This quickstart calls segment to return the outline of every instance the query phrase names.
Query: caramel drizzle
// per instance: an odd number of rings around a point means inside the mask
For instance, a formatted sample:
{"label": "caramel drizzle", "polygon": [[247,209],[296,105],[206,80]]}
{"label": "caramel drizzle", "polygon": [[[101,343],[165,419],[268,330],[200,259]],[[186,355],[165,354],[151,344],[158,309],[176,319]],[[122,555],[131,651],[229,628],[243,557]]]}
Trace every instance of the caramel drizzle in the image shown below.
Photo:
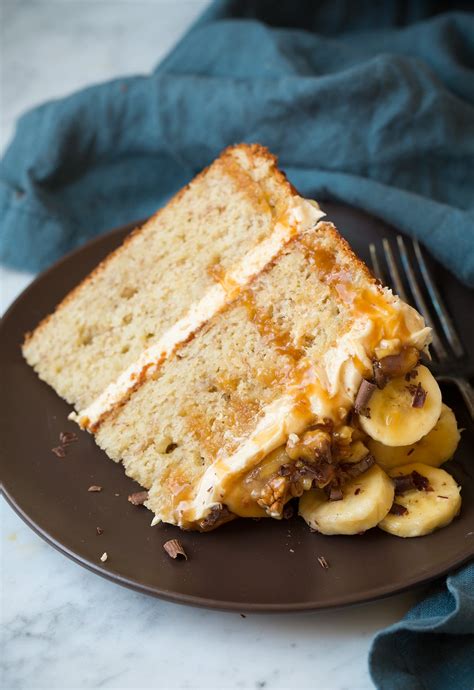
{"label": "caramel drizzle", "polygon": [[254,292],[249,288],[242,295],[240,300],[241,304],[245,307],[249,320],[256,326],[259,333],[266,343],[275,349],[279,354],[289,358],[296,364],[305,354],[304,350],[298,348],[294,345],[292,337],[289,331],[277,328],[275,322],[272,318],[271,309],[262,309],[257,305]]}

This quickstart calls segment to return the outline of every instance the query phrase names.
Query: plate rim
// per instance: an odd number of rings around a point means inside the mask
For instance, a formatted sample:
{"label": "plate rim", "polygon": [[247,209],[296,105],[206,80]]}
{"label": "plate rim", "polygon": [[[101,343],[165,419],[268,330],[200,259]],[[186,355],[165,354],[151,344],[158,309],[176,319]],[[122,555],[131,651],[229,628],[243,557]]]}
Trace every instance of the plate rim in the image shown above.
{"label": "plate rim", "polygon": [[201,608],[226,612],[265,613],[308,613],[327,610],[335,610],[382,600],[413,589],[415,587],[428,584],[445,575],[456,570],[471,560],[473,555],[467,554],[454,563],[451,561],[440,566],[439,570],[432,572],[429,576],[409,579],[399,588],[388,588],[380,587],[372,594],[360,598],[356,594],[345,597],[338,597],[337,601],[304,603],[249,603],[241,604],[231,601],[217,600],[199,596],[176,593],[156,587],[148,586],[116,573],[112,572],[85,558],[81,557],[52,537],[34,522],[3,487],[1,492],[8,504],[21,519],[45,542],[77,564],[91,572],[105,579],[128,589],[169,602]]}

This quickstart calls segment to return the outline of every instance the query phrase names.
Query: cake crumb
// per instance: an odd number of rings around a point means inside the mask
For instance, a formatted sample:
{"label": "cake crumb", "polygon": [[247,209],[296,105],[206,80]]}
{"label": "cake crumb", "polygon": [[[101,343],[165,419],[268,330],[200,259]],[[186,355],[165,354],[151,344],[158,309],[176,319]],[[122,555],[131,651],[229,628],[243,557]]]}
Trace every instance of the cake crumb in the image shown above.
{"label": "cake crumb", "polygon": [[107,552],[104,552],[100,558],[100,559],[102,562],[106,562],[108,558],[108,556]]}

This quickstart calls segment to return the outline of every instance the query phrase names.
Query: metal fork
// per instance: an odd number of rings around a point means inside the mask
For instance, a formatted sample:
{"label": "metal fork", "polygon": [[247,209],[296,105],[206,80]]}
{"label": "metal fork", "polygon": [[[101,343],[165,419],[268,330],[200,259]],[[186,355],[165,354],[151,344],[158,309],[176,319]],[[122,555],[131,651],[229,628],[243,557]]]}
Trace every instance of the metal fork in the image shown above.
{"label": "metal fork", "polygon": [[[411,292],[411,297],[407,294],[398,264],[391,245],[387,238],[382,239],[382,246],[389,275],[389,283],[385,279],[375,244],[371,243],[369,249],[374,274],[383,284],[389,284],[405,302],[412,303],[423,316],[426,322],[432,329],[432,341],[433,359],[430,366],[438,381],[451,383],[457,386],[471,417],[474,421],[474,390],[465,376],[466,369],[462,361],[466,359],[464,348],[456,331],[453,322],[429,271],[418,240],[412,239],[414,256],[431,302],[431,309],[429,308],[422,291],[403,237],[399,234],[396,238],[401,267]],[[435,324],[434,314],[436,315],[448,346],[446,348],[440,333]]]}

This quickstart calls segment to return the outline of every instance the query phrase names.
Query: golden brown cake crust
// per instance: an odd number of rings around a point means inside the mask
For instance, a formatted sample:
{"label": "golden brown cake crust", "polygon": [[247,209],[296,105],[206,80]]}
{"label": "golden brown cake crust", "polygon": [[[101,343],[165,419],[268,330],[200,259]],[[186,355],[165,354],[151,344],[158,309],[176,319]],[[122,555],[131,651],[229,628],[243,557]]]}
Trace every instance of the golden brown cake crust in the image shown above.
{"label": "golden brown cake crust", "polygon": [[[246,189],[249,193],[250,197],[254,198],[253,190],[247,178],[239,173],[234,158],[234,153],[241,151],[252,157],[258,157],[271,163],[273,169],[272,173],[281,184],[286,186],[289,195],[298,195],[297,191],[284,174],[278,167],[278,158],[265,147],[259,144],[235,144],[226,148],[214,162],[220,161],[227,172],[237,181],[241,189]],[[33,331],[26,332],[24,336],[24,345],[35,335],[38,335],[49,321],[53,314],[65,307],[82,290],[96,277],[102,272],[113,259],[127,249],[130,243],[140,235],[150,222],[155,220],[162,214],[164,209],[160,208],[144,223],[136,228],[125,238],[120,246],[109,254],[76,286],[60,301],[53,312],[42,319]],[[167,204],[167,208],[177,205],[185,193],[191,187],[189,182],[171,198]],[[206,176],[212,164],[206,167],[193,178],[192,183]]]}

